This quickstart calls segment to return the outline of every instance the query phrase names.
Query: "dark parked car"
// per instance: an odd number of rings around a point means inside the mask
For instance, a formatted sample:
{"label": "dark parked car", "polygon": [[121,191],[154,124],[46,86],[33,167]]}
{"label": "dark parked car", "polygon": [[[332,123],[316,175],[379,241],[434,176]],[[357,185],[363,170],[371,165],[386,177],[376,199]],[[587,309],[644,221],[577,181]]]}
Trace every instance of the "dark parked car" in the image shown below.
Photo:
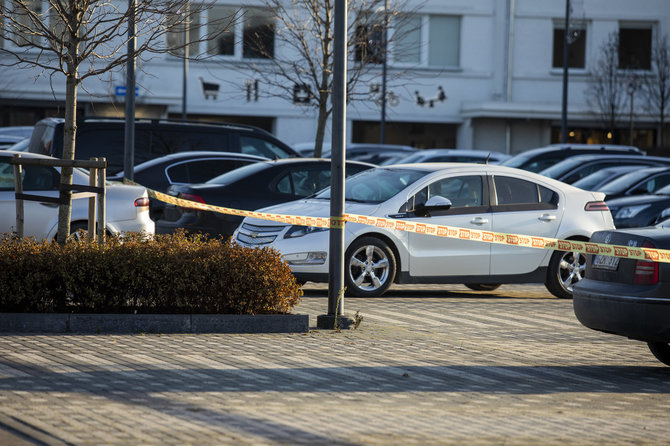
{"label": "dark parked car", "polygon": [[[301,158],[257,162],[226,173],[201,184],[171,186],[168,190],[169,194],[177,197],[207,204],[245,210],[254,210],[272,205],[307,197],[330,185],[331,161],[327,159]],[[176,228],[184,228],[190,232],[197,232],[215,236],[230,237],[244,217],[166,205],[162,217],[156,223],[157,234],[173,232]],[[346,171],[347,176],[375,167],[371,164],[347,160]]]}
{"label": "dark parked car", "polygon": [[624,165],[622,166],[618,166],[610,167],[598,170],[574,182],[572,185],[584,190],[595,191],[599,191],[599,188],[612,181],[631,172],[640,171],[643,167],[636,165]]}
{"label": "dark parked car", "polygon": [[606,194],[606,200],[626,196],[646,194],[651,194],[664,187],[670,184],[670,166],[664,167],[650,167],[639,169],[612,180],[595,190],[597,190]]}
{"label": "dark parked car", "polygon": [[0,134],[0,150],[7,150],[12,146],[20,142],[26,138],[23,137],[9,134],[7,135]]}
{"label": "dark parked car", "polygon": [[616,228],[642,227],[649,226],[655,223],[666,208],[670,207],[670,185],[658,190],[653,194],[626,196],[608,200],[607,204],[610,209]]}
{"label": "dark parked car", "polygon": [[0,135],[4,136],[8,135],[15,136],[22,138],[30,138],[34,128],[33,126],[9,126],[5,127],[0,127]]}
{"label": "dark parked car", "polygon": [[554,144],[548,146],[524,151],[501,163],[503,165],[531,171],[537,173],[567,158],[578,155],[591,154],[620,154],[625,155],[629,154],[638,155],[642,155],[646,152],[632,146],[585,144]]}
{"label": "dark parked car", "polygon": [[631,155],[594,154],[590,155],[584,155],[574,156],[560,162],[538,173],[543,175],[566,183],[571,184],[588,175],[599,170],[606,168],[625,165],[654,166],[670,165],[670,158],[660,157],[654,157],[642,155]]}
{"label": "dark parked car", "polygon": [[381,165],[416,163],[441,162],[457,162],[480,163],[498,164],[505,160],[510,158],[510,156],[499,152],[491,152],[476,150],[463,150],[455,149],[440,148],[436,149],[430,149],[418,150],[408,155],[399,155],[381,163]]}
{"label": "dark parked car", "polygon": [[[573,303],[575,315],[582,324],[592,329],[624,336],[633,339],[647,342],[652,353],[663,363],[670,366],[670,263],[597,255],[587,255],[585,277],[573,287]],[[591,242],[619,245],[625,247],[645,248],[666,250],[670,249],[670,221],[657,226],[644,228],[595,232],[591,238]]]}
{"label": "dark parked car", "polygon": [[[392,158],[407,155],[415,152],[418,150],[410,146],[389,144],[359,143],[350,143],[346,145],[346,159],[372,163],[379,165]],[[297,152],[306,157],[313,157],[314,147],[313,143],[301,143],[294,146]],[[331,144],[329,142],[323,144],[322,157],[327,158],[331,156]]]}
{"label": "dark parked car", "polygon": [[[158,119],[135,119],[135,144],[134,155],[135,165],[171,153],[194,150],[205,150],[234,152],[266,157],[272,159],[277,158],[300,157],[293,149],[264,130],[255,127],[236,124],[214,123]],[[124,168],[124,152],[125,120],[112,118],[98,118],[88,117],[77,121],[76,155],[78,159],[88,159],[92,157],[106,157],[109,164],[108,175],[114,175]],[[36,124],[31,139],[28,151],[61,158],[63,147],[63,130],[64,120],[60,118],[45,118]]]}
{"label": "dark parked car", "polygon": [[[180,152],[153,159],[135,166],[134,171],[134,181],[147,188],[165,193],[170,185],[185,184],[202,183],[210,179],[237,168],[260,161],[268,160],[268,158],[231,152],[199,151],[190,151],[188,152]],[[164,203],[152,198],[150,202],[150,212],[152,220],[157,220],[162,213]],[[121,170],[118,174],[107,178],[112,181],[122,181],[125,173]]]}

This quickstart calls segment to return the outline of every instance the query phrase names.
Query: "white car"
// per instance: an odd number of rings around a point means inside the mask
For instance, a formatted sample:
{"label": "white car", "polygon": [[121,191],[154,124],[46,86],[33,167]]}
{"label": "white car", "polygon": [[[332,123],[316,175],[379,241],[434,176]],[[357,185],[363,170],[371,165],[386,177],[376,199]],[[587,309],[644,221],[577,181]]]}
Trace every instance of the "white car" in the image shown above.
{"label": "white car", "polygon": [[[597,230],[614,228],[611,215],[603,201],[604,193],[584,191],[561,182],[523,170],[493,165],[454,163],[434,163],[378,167],[346,179],[346,213],[496,232],[585,241]],[[380,296],[394,283],[462,283],[475,290],[492,290],[504,283],[545,283],[550,292],[561,298],[571,298],[573,285],[584,276],[585,256],[575,252],[563,252],[433,236],[355,223],[345,223],[345,278],[347,294],[361,296]],[[290,225],[247,217],[234,234],[232,239],[245,246],[277,248],[299,281],[328,282],[329,231],[320,228]],[[330,190],[326,189],[313,197],[266,208],[258,211],[280,214],[329,218],[330,212]]]}
{"label": "white car", "polygon": [[[110,183],[106,186],[106,230],[111,234],[134,232],[155,233],[155,226],[149,215],[149,200],[145,187]],[[37,240],[45,239],[50,240],[56,237],[58,217],[58,205],[54,203],[24,200],[24,236],[33,237]],[[17,152],[0,151],[0,233],[10,233],[16,231],[16,206],[14,184],[14,165],[10,164],[10,160]],[[49,166],[23,166],[23,187],[26,194],[54,197],[59,196],[60,169]],[[79,229],[86,229],[88,224],[88,199],[76,199],[72,201],[71,232],[75,232]],[[89,185],[89,176],[85,170],[73,169],[73,184]],[[22,153],[23,158],[50,158],[42,155]]]}

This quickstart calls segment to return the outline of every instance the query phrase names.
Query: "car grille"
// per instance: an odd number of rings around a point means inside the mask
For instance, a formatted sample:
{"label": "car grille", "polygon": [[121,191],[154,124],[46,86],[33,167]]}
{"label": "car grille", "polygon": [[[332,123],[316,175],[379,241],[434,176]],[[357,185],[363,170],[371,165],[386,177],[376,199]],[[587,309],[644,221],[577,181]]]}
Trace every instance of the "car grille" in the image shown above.
{"label": "car grille", "polygon": [[247,245],[260,245],[272,243],[281,231],[286,228],[286,225],[264,226],[243,223],[240,228],[237,235],[237,239],[238,241]]}

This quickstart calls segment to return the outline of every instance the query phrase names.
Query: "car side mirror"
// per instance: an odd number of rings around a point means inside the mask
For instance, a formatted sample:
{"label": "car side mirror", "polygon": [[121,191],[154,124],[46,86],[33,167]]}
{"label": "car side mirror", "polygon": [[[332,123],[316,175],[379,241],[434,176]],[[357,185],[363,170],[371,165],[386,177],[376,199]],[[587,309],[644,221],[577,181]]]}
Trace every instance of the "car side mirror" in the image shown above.
{"label": "car side mirror", "polygon": [[452,202],[448,199],[444,197],[440,196],[433,196],[427,200],[425,204],[420,204],[414,209],[414,214],[419,217],[429,217],[436,212],[445,211],[449,210],[452,206]]}

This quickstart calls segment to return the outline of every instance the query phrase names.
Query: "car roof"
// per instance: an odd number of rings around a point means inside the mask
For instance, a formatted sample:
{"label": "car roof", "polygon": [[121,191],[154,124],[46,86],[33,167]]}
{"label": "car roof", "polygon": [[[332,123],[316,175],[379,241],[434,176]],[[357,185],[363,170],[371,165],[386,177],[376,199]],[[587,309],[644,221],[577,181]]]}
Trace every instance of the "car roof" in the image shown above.
{"label": "car roof", "polygon": [[519,155],[526,154],[530,155],[561,151],[599,150],[606,151],[615,151],[632,152],[645,153],[641,150],[634,146],[607,144],[552,144],[547,146],[526,150],[519,153]]}

